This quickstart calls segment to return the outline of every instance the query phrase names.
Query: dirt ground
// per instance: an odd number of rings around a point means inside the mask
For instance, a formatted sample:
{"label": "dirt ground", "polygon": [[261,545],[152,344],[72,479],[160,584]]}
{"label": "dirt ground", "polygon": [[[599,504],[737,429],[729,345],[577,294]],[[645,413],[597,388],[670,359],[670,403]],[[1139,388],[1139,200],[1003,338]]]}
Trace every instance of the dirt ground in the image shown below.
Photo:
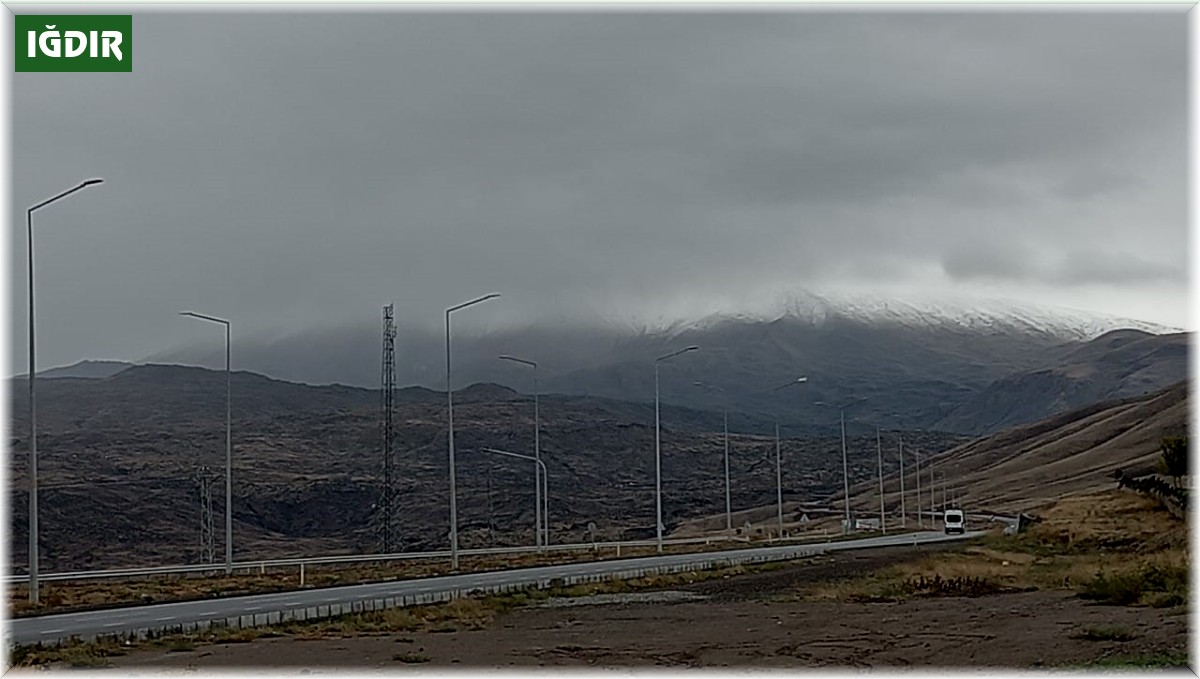
{"label": "dirt ground", "polygon": [[[117,669],[161,667],[205,669],[258,666],[298,668],[505,667],[516,666],[843,667],[1033,667],[1083,663],[1103,657],[1179,653],[1188,646],[1188,616],[1180,609],[1094,605],[1065,592],[1034,591],[969,598],[951,597],[921,598],[889,603],[802,601],[795,594],[800,583],[857,575],[895,557],[872,551],[838,556],[770,571],[677,587],[705,599],[517,609],[500,615],[485,629],[312,640],[277,637],[250,642],[198,646],[189,650],[146,649],[110,659]],[[1133,638],[1125,641],[1079,639],[1086,628],[1120,628]]]}

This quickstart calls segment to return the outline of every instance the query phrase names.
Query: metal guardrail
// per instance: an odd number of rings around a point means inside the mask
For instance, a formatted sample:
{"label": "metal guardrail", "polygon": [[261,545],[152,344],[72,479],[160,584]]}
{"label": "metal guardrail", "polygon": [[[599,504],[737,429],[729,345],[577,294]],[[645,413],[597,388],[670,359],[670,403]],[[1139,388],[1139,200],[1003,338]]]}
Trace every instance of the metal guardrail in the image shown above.
{"label": "metal guardrail", "polygon": [[[463,596],[519,591],[531,587],[541,588],[618,578],[623,579],[725,566],[786,560],[834,551],[886,546],[903,547],[909,544],[906,539],[873,538],[811,545],[784,545],[754,549],[642,557],[626,561],[592,562],[523,568],[488,574],[471,574],[398,582],[356,585],[319,591],[341,592],[343,599],[271,602],[267,611],[247,610],[189,614],[180,622],[173,622],[178,618],[152,618],[155,613],[134,620],[110,622],[103,612],[42,616],[14,620],[4,631],[3,643],[58,643],[66,639],[119,638],[143,638],[153,634],[172,631],[184,633],[214,627],[247,628],[295,620],[324,619],[344,614],[442,602]],[[913,534],[912,546],[969,538],[980,533],[975,532],[956,538],[927,533]],[[39,626],[45,621],[57,626],[78,615],[93,618],[69,631],[64,628],[46,630]],[[252,595],[234,599],[246,602],[276,595]],[[159,609],[163,606],[185,606],[189,604],[159,604],[144,608]],[[702,542],[707,538],[690,538],[679,542]],[[435,583],[441,586],[418,588],[421,583]],[[481,575],[491,582],[477,582]],[[397,584],[404,585],[404,591],[396,591]],[[650,540],[633,542],[655,544]],[[908,537],[896,533],[892,538]]]}
{"label": "metal guardrail", "polygon": [[[309,566],[450,558],[450,550],[439,551],[381,554],[340,555],[318,557],[303,557],[235,562],[232,566],[234,571],[250,572],[289,567],[305,567]],[[97,571],[85,571],[39,574],[39,580],[46,582],[64,582],[203,573],[218,573],[224,570],[224,563],[128,568]],[[657,541],[653,538],[640,540],[577,543],[548,545],[542,549],[546,552],[617,550],[634,547],[656,546]],[[461,556],[514,555],[540,553],[537,546],[517,546],[511,547],[479,548],[460,550]],[[754,544],[745,537],[710,537],[664,539],[664,545],[715,544],[734,542]],[[811,533],[767,541],[763,546],[824,541],[830,536],[824,533]],[[28,574],[9,574],[0,579],[6,585],[21,584],[28,580]],[[972,519],[986,516],[994,520],[1016,521],[999,515],[971,515]]]}
{"label": "metal guardrail", "polygon": [[[234,571],[260,571],[288,567],[451,558],[450,550],[439,551],[381,554],[341,555],[318,557],[304,557],[236,562],[231,566]],[[224,570],[223,563],[127,568],[98,571],[85,571],[39,574],[39,580],[45,582],[60,582],[143,577],[165,575],[220,572]],[[553,545],[545,546],[544,552],[608,550],[632,547],[656,546],[656,539]],[[465,556],[514,555],[536,553],[542,550],[535,546],[460,549],[460,554]],[[746,538],[700,537],[696,538],[680,538],[664,540],[664,544],[673,545],[736,542],[750,543]],[[8,585],[25,583],[29,574],[11,574],[3,577],[3,582]],[[790,541],[786,539],[771,544]]]}

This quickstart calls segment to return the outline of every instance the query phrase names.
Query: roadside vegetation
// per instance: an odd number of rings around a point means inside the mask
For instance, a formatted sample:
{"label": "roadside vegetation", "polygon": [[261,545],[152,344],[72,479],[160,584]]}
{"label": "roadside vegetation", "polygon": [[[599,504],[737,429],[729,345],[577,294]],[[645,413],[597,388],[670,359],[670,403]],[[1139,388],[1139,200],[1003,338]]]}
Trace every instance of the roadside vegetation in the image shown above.
{"label": "roadside vegetation", "polygon": [[[28,600],[28,588],[23,584],[17,584],[8,589],[9,614],[14,617],[80,611],[124,605],[137,605],[196,600],[418,578],[447,575],[450,571],[448,560],[431,559],[360,564],[328,565],[306,568],[304,586],[300,586],[298,567],[268,570],[260,573],[236,573],[228,577],[224,575],[183,575],[157,576],[134,580],[77,582],[73,583],[43,582],[39,605],[33,607]],[[482,572],[506,569],[616,559],[616,549],[606,548],[598,551],[552,552],[541,554],[470,556],[461,558],[459,572]],[[691,553],[705,551],[720,551],[765,546],[765,542],[729,542],[715,537],[711,544],[667,545],[664,551],[668,553]],[[657,555],[654,547],[622,548],[619,559]]]}
{"label": "roadside vegetation", "polygon": [[1175,668],[1186,669],[1190,668],[1190,661],[1187,652],[1179,652],[1175,653],[1164,653],[1129,655],[1120,654],[1103,657],[1088,663],[1072,666],[1083,669],[1122,669],[1127,670],[1166,669]]}
{"label": "roadside vegetation", "polygon": [[1189,559],[1186,523],[1163,506],[1161,499],[1124,490],[1113,490],[1062,499],[1036,512],[1041,520],[1019,535],[992,534],[975,540],[959,551],[949,551],[890,566],[854,579],[816,584],[800,590],[802,598],[859,601],[884,601],[926,596],[977,596],[1014,591],[1049,590],[1069,591],[1085,599],[1112,605],[1148,605],[1167,608],[1185,605],[1188,599]]}
{"label": "roadside vegetation", "polygon": [[[482,629],[501,613],[552,598],[657,590],[715,579],[772,571],[787,567],[789,562],[772,562],[761,564],[727,567],[623,580],[614,578],[599,582],[541,589],[532,588],[508,594],[458,598],[446,603],[351,614],[320,620],[286,622],[275,625],[243,629],[215,627],[197,633],[160,635],[141,640],[110,638],[93,641],[76,641],[54,646],[18,646],[10,651],[9,667],[32,667],[54,665],[83,668],[107,666],[109,658],[125,655],[132,650],[142,648],[158,648],[166,652],[190,651],[204,644],[246,643],[259,639],[285,636],[300,640],[390,635],[400,633],[424,632],[432,633]],[[402,663],[426,662],[415,657],[397,660]]]}

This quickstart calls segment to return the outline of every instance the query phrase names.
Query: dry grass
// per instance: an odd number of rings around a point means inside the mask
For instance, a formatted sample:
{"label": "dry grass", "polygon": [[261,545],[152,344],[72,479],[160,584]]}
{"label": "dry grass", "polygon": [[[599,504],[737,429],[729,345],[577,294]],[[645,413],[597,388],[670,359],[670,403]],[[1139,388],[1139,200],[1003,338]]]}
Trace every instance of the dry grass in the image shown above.
{"label": "dry grass", "polygon": [[611,578],[605,581],[543,590],[531,589],[503,595],[459,598],[443,604],[397,608],[353,614],[323,620],[291,621],[271,626],[242,629],[216,626],[199,633],[164,635],[156,639],[137,642],[107,639],[93,642],[75,642],[53,647],[18,646],[10,657],[10,665],[19,667],[40,666],[57,663],[80,667],[104,666],[106,657],[124,654],[129,649],[142,646],[159,647],[169,651],[189,651],[200,645],[218,643],[247,643],[259,638],[287,636],[300,640],[390,635],[400,632],[447,632],[482,629],[502,612],[550,597],[574,597],[662,588],[749,573],[762,572],[783,568],[788,564],[775,562],[638,578],[630,580]]}
{"label": "dry grass", "polygon": [[[71,583],[43,583],[40,605],[29,605],[26,585],[17,584],[7,590],[10,615],[16,616],[85,610],[108,606],[173,602],[293,590],[300,588],[298,567],[264,573],[202,576],[198,575],[180,575],[124,581],[102,581]],[[305,588],[336,586],[446,575],[451,572],[448,561],[436,560],[370,564],[336,565],[306,568]],[[586,551],[506,556],[484,556],[464,557],[460,562],[459,572],[482,572],[534,566],[553,565],[616,558],[616,550],[607,549],[597,552]],[[711,544],[666,546],[667,553],[688,553],[746,548],[746,543],[715,541]],[[621,550],[621,558],[656,555],[654,546]]]}
{"label": "dry grass", "polygon": [[1186,574],[1190,566],[1185,523],[1174,517],[1156,501],[1131,492],[1114,490],[1062,499],[1034,513],[1043,520],[1019,536],[990,535],[958,552],[946,552],[891,566],[851,580],[815,584],[800,591],[803,598],[831,600],[897,599],[917,595],[913,583],[921,578],[974,579],[1004,588],[1065,590],[1085,593],[1096,590],[1094,598],[1112,603],[1135,603],[1140,601],[1161,606],[1178,605],[1186,600]]}

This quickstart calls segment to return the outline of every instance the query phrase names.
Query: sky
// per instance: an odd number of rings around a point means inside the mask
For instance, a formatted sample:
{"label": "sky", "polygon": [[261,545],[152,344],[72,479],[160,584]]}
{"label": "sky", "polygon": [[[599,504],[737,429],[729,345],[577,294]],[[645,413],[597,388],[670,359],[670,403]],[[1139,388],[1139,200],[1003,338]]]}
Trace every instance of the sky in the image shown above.
{"label": "sky", "polygon": [[[886,12],[845,11],[699,12],[493,12],[258,13],[215,9],[201,14],[134,10],[133,73],[16,73],[12,80],[12,224],[24,225],[24,208],[95,175],[106,181],[35,213],[39,367],[91,358],[136,360],[191,343],[219,343],[222,329],[176,315],[188,309],[230,319],[241,337],[316,331],[378,318],[380,306],[393,301],[402,322],[440,328],[444,308],[492,291],[504,296],[462,316],[473,327],[615,318],[668,321],[711,313],[765,309],[798,289],[1001,297],[1069,307],[1189,329],[1187,244],[1187,7],[1137,12]],[[13,228],[9,241],[11,372],[24,372],[27,305],[25,229]]]}

